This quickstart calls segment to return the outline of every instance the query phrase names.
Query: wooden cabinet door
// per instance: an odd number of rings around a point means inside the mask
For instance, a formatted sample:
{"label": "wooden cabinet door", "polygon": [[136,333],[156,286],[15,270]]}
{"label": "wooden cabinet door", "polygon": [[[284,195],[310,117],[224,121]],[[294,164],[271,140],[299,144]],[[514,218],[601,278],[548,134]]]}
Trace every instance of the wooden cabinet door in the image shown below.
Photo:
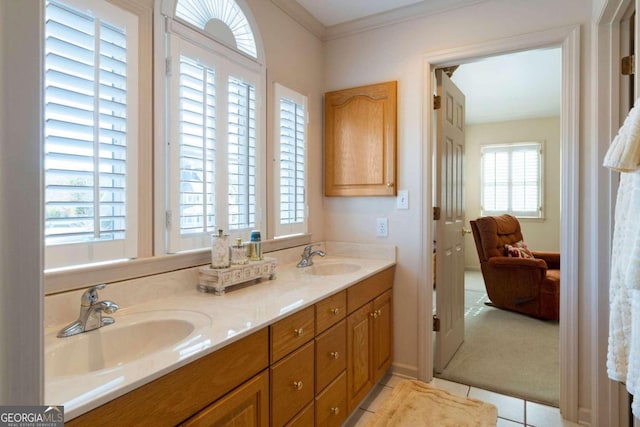
{"label": "wooden cabinet door", "polygon": [[374,335],[373,346],[374,350],[373,355],[374,381],[378,381],[391,365],[393,352],[393,330],[392,326],[393,314],[392,292],[390,289],[375,299],[373,303],[374,317],[374,324],[373,331]]}
{"label": "wooden cabinet door", "polygon": [[372,302],[363,306],[354,312],[348,317],[347,324],[347,390],[348,410],[350,414],[353,411],[368,392],[374,384],[373,373],[371,368],[372,342],[372,335],[371,320],[373,312],[373,304]]}
{"label": "wooden cabinet door", "polygon": [[382,83],[325,93],[325,196],[396,196],[396,133],[397,81]]}
{"label": "wooden cabinet door", "polygon": [[264,371],[238,388],[197,414],[181,425],[185,427],[267,427],[269,423],[269,378],[268,371]]}

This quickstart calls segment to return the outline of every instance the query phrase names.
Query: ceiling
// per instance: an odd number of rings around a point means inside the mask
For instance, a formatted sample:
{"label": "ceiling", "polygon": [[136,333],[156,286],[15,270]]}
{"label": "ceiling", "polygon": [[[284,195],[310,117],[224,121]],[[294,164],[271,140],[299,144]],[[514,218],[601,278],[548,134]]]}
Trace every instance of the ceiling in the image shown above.
{"label": "ceiling", "polygon": [[[466,123],[479,123],[511,120],[559,115],[561,103],[561,52],[559,48],[553,49],[542,49],[493,57],[462,65],[455,72],[452,79],[466,95]],[[478,0],[295,0],[328,30],[355,24],[375,18],[378,24],[387,17],[391,23],[399,12],[416,17],[453,7],[462,7],[478,3]]]}
{"label": "ceiling", "polygon": [[533,50],[487,58],[473,63],[463,64],[453,73],[452,81],[465,93],[466,107],[466,123],[470,124],[513,120],[540,117],[559,116],[561,107],[561,48]]}

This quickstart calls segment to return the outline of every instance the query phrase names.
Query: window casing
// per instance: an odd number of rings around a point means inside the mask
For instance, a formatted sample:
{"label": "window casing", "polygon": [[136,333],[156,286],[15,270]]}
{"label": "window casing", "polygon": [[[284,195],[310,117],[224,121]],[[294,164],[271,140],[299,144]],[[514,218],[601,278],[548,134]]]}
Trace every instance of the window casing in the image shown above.
{"label": "window casing", "polygon": [[[167,174],[164,181],[166,186],[165,221],[157,221],[165,228],[163,252],[173,253],[210,247],[210,235],[220,229],[234,237],[248,238],[251,229],[263,229],[263,214],[265,203],[265,153],[264,122],[262,104],[264,88],[264,69],[256,60],[247,57],[247,52],[230,48],[228,43],[220,43],[210,34],[190,28],[194,25],[200,30],[210,28],[201,18],[197,24],[183,22],[186,17],[177,15],[181,9],[179,1],[175,20],[169,17],[165,36],[167,40],[167,92],[165,101],[168,121],[165,127],[167,143],[164,149]],[[218,4],[222,0],[201,0]]]}
{"label": "window casing", "polygon": [[538,142],[486,145],[481,147],[481,215],[497,215],[506,213],[523,218],[543,218],[543,173],[543,144]]}
{"label": "window casing", "polygon": [[45,3],[44,82],[44,139],[45,269],[57,268],[136,257],[138,238],[137,232],[138,118],[136,108],[129,108],[138,104],[137,44],[138,24],[136,15],[103,1],[82,2],[73,0],[50,0]]}
{"label": "window casing", "polygon": [[276,83],[274,89],[274,186],[275,228],[274,237],[279,238],[307,232],[308,225],[307,216],[307,186],[308,116],[307,97]]}

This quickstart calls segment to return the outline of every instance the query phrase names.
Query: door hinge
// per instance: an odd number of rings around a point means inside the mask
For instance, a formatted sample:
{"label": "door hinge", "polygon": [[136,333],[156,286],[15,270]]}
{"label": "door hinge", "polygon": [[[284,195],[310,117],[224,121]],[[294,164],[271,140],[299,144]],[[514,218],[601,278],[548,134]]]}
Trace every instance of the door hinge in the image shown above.
{"label": "door hinge", "polygon": [[433,98],[433,109],[436,110],[440,109],[441,107],[441,96],[437,95],[434,95]]}
{"label": "door hinge", "polygon": [[433,207],[433,220],[440,220],[441,216],[441,208],[439,207]]}
{"label": "door hinge", "polygon": [[167,76],[171,76],[172,75],[172,71],[171,69],[172,65],[172,61],[170,57],[167,57],[165,60],[165,73]]}
{"label": "door hinge", "polygon": [[433,315],[433,331],[435,332],[439,332],[440,330],[440,319],[436,316],[438,315]]}
{"label": "door hinge", "polygon": [[172,219],[172,211],[168,210],[165,214],[165,220],[166,228],[170,228],[171,227]]}
{"label": "door hinge", "polygon": [[624,75],[634,75],[635,73],[635,58],[634,54],[629,56],[623,57],[621,60],[621,74]]}

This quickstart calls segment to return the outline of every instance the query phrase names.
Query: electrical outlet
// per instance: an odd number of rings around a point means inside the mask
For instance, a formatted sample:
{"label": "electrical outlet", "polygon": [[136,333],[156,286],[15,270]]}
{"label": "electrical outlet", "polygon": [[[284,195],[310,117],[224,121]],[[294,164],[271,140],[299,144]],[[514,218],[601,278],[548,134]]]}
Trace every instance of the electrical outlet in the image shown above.
{"label": "electrical outlet", "polygon": [[397,195],[397,209],[407,210],[409,207],[408,190],[398,190]]}
{"label": "electrical outlet", "polygon": [[387,237],[388,235],[388,218],[377,218],[376,221],[376,236],[379,237]]}

